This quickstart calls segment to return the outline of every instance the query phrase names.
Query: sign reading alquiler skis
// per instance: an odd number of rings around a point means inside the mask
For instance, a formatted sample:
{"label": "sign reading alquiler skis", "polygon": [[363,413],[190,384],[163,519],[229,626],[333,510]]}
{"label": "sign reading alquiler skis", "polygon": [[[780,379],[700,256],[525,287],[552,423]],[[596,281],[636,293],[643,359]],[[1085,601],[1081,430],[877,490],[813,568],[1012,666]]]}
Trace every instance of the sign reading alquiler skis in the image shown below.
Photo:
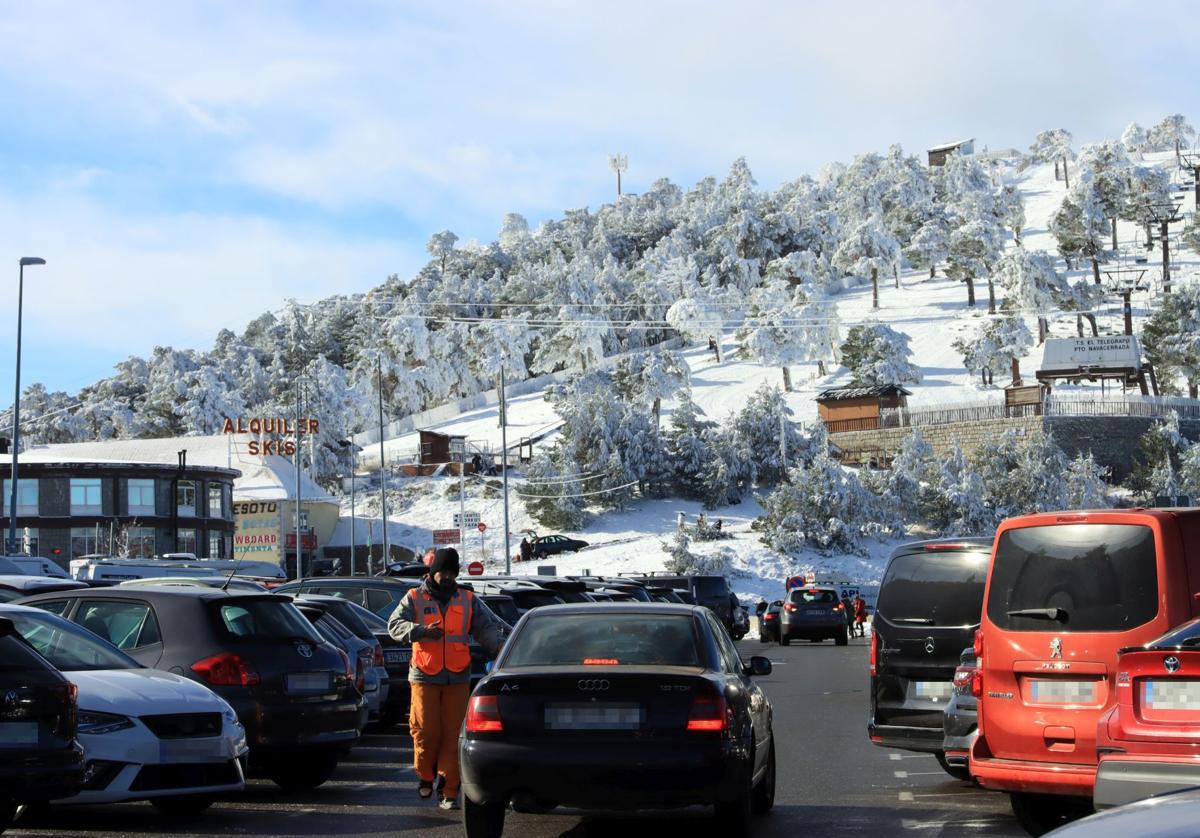
{"label": "sign reading alquiler skis", "polygon": [[303,434],[313,435],[319,433],[319,420],[312,418],[300,418],[293,424],[292,420],[285,418],[264,417],[260,418],[228,418],[224,420],[222,434],[248,434],[259,437],[285,437],[285,439],[250,440],[248,444],[248,453],[253,456],[265,456],[270,455],[293,456],[296,452],[296,440]]}

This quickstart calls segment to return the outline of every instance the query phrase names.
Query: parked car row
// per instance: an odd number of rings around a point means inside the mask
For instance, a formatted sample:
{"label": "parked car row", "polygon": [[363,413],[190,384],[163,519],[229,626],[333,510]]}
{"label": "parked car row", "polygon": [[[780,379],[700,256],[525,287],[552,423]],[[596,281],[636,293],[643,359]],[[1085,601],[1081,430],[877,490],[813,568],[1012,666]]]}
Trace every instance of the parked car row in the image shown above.
{"label": "parked car row", "polygon": [[935,753],[948,773],[1009,794],[1016,818],[1032,834],[1039,835],[1097,810],[1200,785],[1200,594],[1200,565],[1190,544],[1200,537],[1200,510],[1137,509],[1038,514],[1005,520],[993,540],[957,540],[906,545],[893,555],[881,585],[871,649],[872,713],[867,732],[876,744]]}

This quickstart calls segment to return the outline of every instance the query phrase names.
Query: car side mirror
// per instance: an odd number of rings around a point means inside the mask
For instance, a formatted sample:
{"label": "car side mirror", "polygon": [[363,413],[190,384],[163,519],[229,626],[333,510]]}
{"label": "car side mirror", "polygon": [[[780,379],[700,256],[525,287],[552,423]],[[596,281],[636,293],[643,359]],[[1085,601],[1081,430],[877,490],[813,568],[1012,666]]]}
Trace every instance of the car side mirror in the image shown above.
{"label": "car side mirror", "polygon": [[490,674],[494,667],[494,661],[489,660],[484,663],[484,670],[485,674]]}
{"label": "car side mirror", "polygon": [[773,669],[772,663],[768,658],[756,655],[751,657],[749,666],[746,669],[746,674],[753,676],[766,676],[771,674]]}
{"label": "car side mirror", "polygon": [[772,602],[772,607],[780,608],[784,605],[783,604],[782,600],[777,600]]}
{"label": "car side mirror", "polygon": [[765,612],[768,607],[766,601],[760,601],[756,607],[756,613],[760,615]]}

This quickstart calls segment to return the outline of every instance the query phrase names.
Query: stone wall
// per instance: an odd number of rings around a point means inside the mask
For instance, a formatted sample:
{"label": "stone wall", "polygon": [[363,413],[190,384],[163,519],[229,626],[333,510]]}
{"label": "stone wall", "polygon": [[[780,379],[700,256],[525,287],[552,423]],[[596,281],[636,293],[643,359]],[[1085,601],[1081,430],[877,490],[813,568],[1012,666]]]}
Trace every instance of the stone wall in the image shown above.
{"label": "stone wall", "polygon": [[[1111,479],[1115,482],[1123,481],[1132,469],[1139,439],[1158,420],[1142,417],[1061,417],[1056,416],[1002,419],[923,426],[918,429],[938,457],[944,456],[957,442],[968,457],[978,452],[985,443],[1014,428],[1019,436],[1034,438],[1050,432],[1056,442],[1071,458],[1080,453],[1092,453],[1098,463],[1111,469]],[[841,450],[846,461],[857,462],[889,459],[899,451],[905,439],[914,429],[907,427],[846,432],[830,435],[830,441]],[[1181,420],[1180,429],[1184,436],[1194,441],[1200,438],[1200,420]]]}

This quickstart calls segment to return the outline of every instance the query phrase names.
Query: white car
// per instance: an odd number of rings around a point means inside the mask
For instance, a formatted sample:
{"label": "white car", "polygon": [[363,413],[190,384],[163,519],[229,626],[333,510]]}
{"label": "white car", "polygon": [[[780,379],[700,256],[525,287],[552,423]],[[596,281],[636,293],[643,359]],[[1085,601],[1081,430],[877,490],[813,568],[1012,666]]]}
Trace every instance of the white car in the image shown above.
{"label": "white car", "polygon": [[40,609],[0,604],[0,614],[12,621],[22,637],[78,687],[78,739],[85,751],[86,766],[85,785],[77,795],[55,802],[67,804],[89,804],[147,800],[169,814],[197,814],[211,805],[215,796],[244,789],[243,761],[248,749],[245,732],[230,705],[203,685],[172,673],[146,668],[84,628]]}

